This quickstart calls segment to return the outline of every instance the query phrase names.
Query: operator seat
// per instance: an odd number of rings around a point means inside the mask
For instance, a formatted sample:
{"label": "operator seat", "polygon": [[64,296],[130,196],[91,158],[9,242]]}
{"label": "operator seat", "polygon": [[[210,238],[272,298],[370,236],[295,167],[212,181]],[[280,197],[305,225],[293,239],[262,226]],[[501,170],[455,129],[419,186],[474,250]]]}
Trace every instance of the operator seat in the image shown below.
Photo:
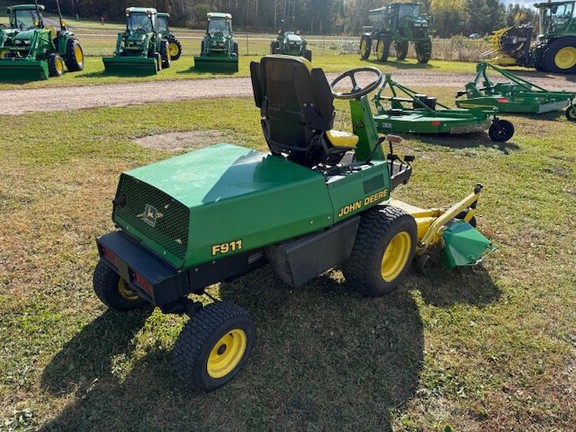
{"label": "operator seat", "polygon": [[334,97],[323,70],[318,68],[313,68],[310,62],[304,58],[281,55],[270,55],[262,58],[260,62],[251,62],[250,69],[255,102],[261,110],[261,123],[264,135],[272,154],[286,157],[290,160],[308,167],[312,167],[322,163],[327,164],[337,164],[348,150],[353,149],[358,140],[357,136],[332,130],[335,113],[333,103]]}

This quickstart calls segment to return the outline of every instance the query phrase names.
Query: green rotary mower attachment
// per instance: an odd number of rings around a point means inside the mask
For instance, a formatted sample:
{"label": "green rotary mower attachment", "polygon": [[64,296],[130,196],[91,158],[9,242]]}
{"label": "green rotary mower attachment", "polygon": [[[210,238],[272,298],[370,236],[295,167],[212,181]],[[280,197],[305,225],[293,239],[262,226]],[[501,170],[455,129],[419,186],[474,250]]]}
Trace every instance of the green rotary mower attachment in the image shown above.
{"label": "green rotary mower attachment", "polygon": [[[574,103],[576,92],[560,91],[549,91],[492,64],[485,62],[480,62],[477,66],[477,73],[475,79],[465,85],[465,90],[457,92],[456,98],[466,95],[466,100],[456,100],[456,106],[463,108],[487,108],[494,107],[498,108],[498,112],[507,113],[538,114],[565,109],[566,117],[569,121],[576,121],[576,107]],[[493,82],[488,75],[488,70],[492,70],[510,81],[506,82]]]}
{"label": "green rotary mower attachment", "polygon": [[[395,155],[392,144],[402,141],[395,135],[379,138],[367,95],[382,85],[382,73],[373,67],[350,70],[329,84],[323,71],[301,57],[270,55],[250,64],[253,93],[269,152],[227,144],[214,145],[122,173],[113,203],[112,217],[117,229],[96,239],[100,258],[93,275],[93,291],[109,308],[124,311],[154,305],[164,313],[187,314],[190,318],[174,344],[173,361],[176,374],[187,384],[203,391],[215,390],[237,377],[255,345],[255,322],[243,308],[209,297],[205,288],[217,282],[233,280],[269,263],[280,279],[292,287],[298,287],[335,266],[341,267],[348,286],[369,297],[383,296],[398,287],[406,277],[415,256],[434,258],[434,252],[447,249],[448,267],[476,264],[491,244],[475,234],[473,226],[480,185],[471,196],[446,210],[422,209],[390,201],[391,192],[411,179],[413,157]],[[335,113],[334,98],[350,99],[352,133],[333,130]],[[348,77],[352,84],[342,92],[342,81]],[[466,230],[451,227],[461,221]],[[385,153],[382,146],[388,139],[389,151]],[[361,74],[368,74],[368,84],[364,84]]]}
{"label": "green rotary mower attachment", "polygon": [[[464,109],[460,108],[453,109],[438,102],[436,98],[417,93],[413,90],[400,84],[392,79],[391,74],[386,74],[383,84],[373,99],[378,114],[374,116],[379,133],[446,134],[458,134],[482,132],[487,129],[491,140],[498,142],[504,142],[510,139],[514,133],[514,128],[511,122],[496,117],[498,109],[493,107]],[[382,94],[386,91],[386,95]]]}
{"label": "green rotary mower attachment", "polygon": [[201,50],[200,55],[194,57],[194,70],[201,72],[238,72],[238,43],[234,40],[232,30],[232,16],[228,13],[213,13],[207,14],[207,28],[205,36],[201,43]]}
{"label": "green rotary mower attachment", "polygon": [[112,57],[103,57],[103,61],[106,73],[118,75],[153,75],[163,69],[170,67],[171,60],[168,40],[163,38],[158,28],[157,11],[152,8],[131,7],[126,9],[126,30],[118,34],[115,51]]}
{"label": "green rotary mower attachment", "polygon": [[60,13],[59,3],[57,3],[60,20],[60,31],[51,26],[45,26],[42,14],[44,6],[37,3],[11,6],[6,9],[9,16],[10,28],[0,28],[0,81],[20,81],[41,80],[61,76],[66,69],[71,72],[84,70],[84,55],[80,43],[72,32],[68,31]]}

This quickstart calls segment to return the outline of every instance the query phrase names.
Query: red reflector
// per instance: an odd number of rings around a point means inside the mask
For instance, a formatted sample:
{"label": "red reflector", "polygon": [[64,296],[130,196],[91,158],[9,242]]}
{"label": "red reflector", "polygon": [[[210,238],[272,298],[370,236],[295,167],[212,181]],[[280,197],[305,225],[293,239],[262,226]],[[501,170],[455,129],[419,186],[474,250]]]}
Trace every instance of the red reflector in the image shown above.
{"label": "red reflector", "polygon": [[432,124],[434,126],[438,126],[442,123],[439,121],[432,121],[431,125]]}
{"label": "red reflector", "polygon": [[143,276],[135,272],[133,274],[134,281],[141,287],[146,291],[152,295],[153,293],[153,288],[151,283],[146,280]]}
{"label": "red reflector", "polygon": [[104,256],[109,260],[112,264],[117,265],[116,256],[108,249],[104,247],[102,247]]}
{"label": "red reflector", "polygon": [[499,98],[498,97],[497,102],[502,103],[507,103],[508,101],[508,99],[506,98]]}

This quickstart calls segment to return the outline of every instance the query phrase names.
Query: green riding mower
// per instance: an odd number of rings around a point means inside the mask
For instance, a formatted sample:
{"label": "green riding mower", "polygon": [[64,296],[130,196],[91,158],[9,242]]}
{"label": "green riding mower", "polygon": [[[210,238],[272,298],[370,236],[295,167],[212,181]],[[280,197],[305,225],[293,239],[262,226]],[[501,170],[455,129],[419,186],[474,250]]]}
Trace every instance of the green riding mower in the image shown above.
{"label": "green riding mower", "polygon": [[[576,92],[558,91],[549,91],[492,64],[485,62],[480,62],[476,69],[477,73],[475,79],[465,85],[465,90],[457,92],[456,98],[466,95],[466,100],[456,100],[456,105],[461,108],[485,108],[496,107],[502,113],[538,114],[565,109],[566,118],[570,121],[576,121],[576,107],[574,103]],[[491,80],[488,74],[488,69],[509,80],[505,82]]]}
{"label": "green riding mower", "polygon": [[115,50],[112,57],[103,57],[103,61],[106,73],[118,75],[153,75],[163,69],[170,67],[171,60],[168,40],[160,33],[156,8],[130,7],[126,9],[126,28],[124,32],[118,33]]}
{"label": "green riding mower", "polygon": [[[390,192],[408,181],[412,172],[411,157],[399,158],[392,149],[400,137],[388,136],[389,153],[382,148],[384,138],[378,138],[367,95],[381,84],[382,74],[377,68],[354,69],[340,76],[330,86],[323,71],[300,57],[272,55],[250,64],[255,103],[261,114],[261,123],[269,154],[230,144],[218,144],[122,173],[113,203],[112,218],[118,229],[96,239],[100,259],[93,276],[95,294],[110,308],[122,311],[153,305],[165,313],[185,314],[190,317],[174,346],[173,361],[176,372],[187,384],[204,391],[214,390],[232,380],[245,364],[255,344],[255,323],[246,311],[236,305],[215,299],[206,305],[188,294],[205,295],[207,286],[236,278],[268,263],[286,284],[296,287],[340,264],[349,286],[368,296],[382,296],[397,287],[403,280],[415,255],[423,265],[435,256],[449,267],[478,264],[493,245],[472,226],[481,188],[478,184],[466,199],[445,210],[421,209],[401,203],[390,205]],[[350,99],[353,133],[332,131],[334,119],[333,97]],[[361,89],[356,79],[362,73],[374,74],[375,80]],[[350,77],[353,91],[337,93],[338,84]]]}
{"label": "green riding mower", "polygon": [[[285,31],[283,27],[278,31],[278,35],[276,39],[270,43],[270,54],[279,54],[297,56],[306,58],[308,61],[312,61],[312,51],[307,48],[307,40],[301,36],[300,32],[289,31]],[[283,20],[281,24],[285,24]]]}
{"label": "green riding mower", "polygon": [[201,43],[200,55],[194,57],[194,66],[195,70],[203,72],[238,72],[238,43],[233,39],[232,24],[232,16],[228,13],[219,13],[213,12],[207,14],[207,28],[205,36]]}
{"label": "green riding mower", "polygon": [[40,80],[61,76],[66,68],[70,72],[80,71],[84,69],[84,55],[80,43],[74,34],[67,29],[60,13],[59,1],[57,3],[60,21],[60,30],[44,24],[43,16],[44,6],[35,2],[35,4],[24,4],[7,7],[7,12],[9,16],[10,28],[0,28],[0,81],[17,81]]}
{"label": "green riding mower", "polygon": [[[498,109],[493,107],[464,109],[460,108],[454,109],[440,103],[436,98],[418,93],[407,87],[400,84],[392,79],[391,74],[386,74],[383,84],[373,99],[378,114],[374,117],[379,132],[384,133],[441,134],[459,134],[481,132],[487,129],[490,138],[496,142],[504,142],[510,139],[514,133],[513,124],[509,121],[497,118]],[[382,94],[386,91],[386,95]]]}

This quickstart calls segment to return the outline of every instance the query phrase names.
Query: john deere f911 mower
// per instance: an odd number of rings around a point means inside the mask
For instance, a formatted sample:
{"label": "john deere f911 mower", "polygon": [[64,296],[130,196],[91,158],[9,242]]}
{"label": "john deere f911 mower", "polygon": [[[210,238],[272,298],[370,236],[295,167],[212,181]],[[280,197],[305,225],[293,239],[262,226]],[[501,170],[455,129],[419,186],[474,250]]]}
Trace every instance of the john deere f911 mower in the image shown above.
{"label": "john deere f911 mower", "polygon": [[169,49],[169,41],[163,37],[159,30],[157,18],[157,12],[154,8],[130,7],[126,10],[126,31],[118,33],[115,51],[112,57],[104,57],[103,61],[106,72],[118,75],[152,75],[163,69],[170,67],[171,59]]}
{"label": "john deere f911 mower", "polygon": [[194,57],[194,66],[195,70],[205,72],[238,72],[238,43],[233,39],[232,26],[232,16],[228,13],[213,13],[207,13],[207,28],[205,36],[201,43],[201,50],[200,55]]}
{"label": "john deere f911 mower", "polygon": [[[100,258],[94,273],[94,290],[102,302],[112,308],[124,311],[152,304],[164,312],[190,315],[175,345],[173,359],[177,374],[188,384],[208,392],[230,381],[246,362],[255,342],[255,325],[248,313],[236,305],[217,300],[207,305],[187,296],[191,294],[204,295],[206,286],[243,275],[269,262],[282,281],[295,287],[340,264],[349,286],[368,296],[382,296],[397,287],[404,278],[415,255],[422,266],[433,256],[449,267],[477,264],[492,246],[472,225],[481,188],[478,184],[467,198],[447,209],[422,209],[402,203],[389,204],[390,192],[411,178],[410,156],[401,160],[391,149],[400,137],[388,136],[390,151],[386,154],[379,139],[366,95],[380,84],[383,77],[377,68],[363,68],[346,72],[329,85],[323,72],[303,58],[273,55],[250,64],[255,102],[261,113],[261,123],[270,154],[230,144],[219,144],[122,173],[113,203],[113,221],[119,229],[96,239]],[[333,131],[334,97],[350,99],[354,134]],[[375,80],[361,89],[357,77],[364,73],[374,74]],[[350,77],[352,91],[338,92],[340,82]]]}
{"label": "john deere f911 mower", "polygon": [[5,81],[38,80],[61,76],[66,68],[70,72],[81,71],[84,67],[84,55],[80,43],[73,33],[68,30],[61,16],[58,2],[57,2],[60,19],[60,30],[45,25],[42,14],[45,6],[37,4],[24,4],[7,7],[7,12],[9,16],[10,29],[0,29],[0,80]]}

